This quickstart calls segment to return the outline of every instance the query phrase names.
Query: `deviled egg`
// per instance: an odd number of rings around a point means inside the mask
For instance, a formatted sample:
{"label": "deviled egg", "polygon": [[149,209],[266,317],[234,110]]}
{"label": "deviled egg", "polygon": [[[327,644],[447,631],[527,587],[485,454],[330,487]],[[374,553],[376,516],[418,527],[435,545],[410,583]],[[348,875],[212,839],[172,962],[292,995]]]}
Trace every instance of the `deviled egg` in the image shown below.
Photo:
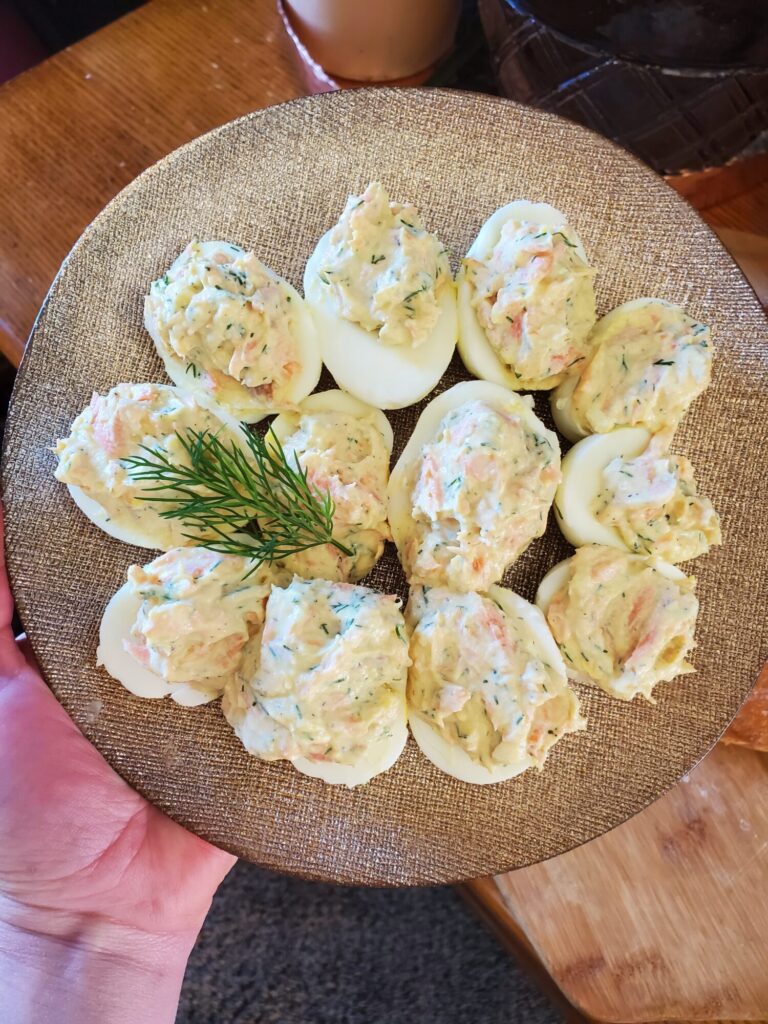
{"label": "deviled egg", "polygon": [[552,568],[538,587],[536,602],[544,614],[565,661],[569,677],[575,681],[598,686],[611,696],[627,701],[640,694],[653,703],[653,687],[695,670],[686,659],[693,647],[698,602],[694,594],[695,579],[669,563],[619,551],[615,547],[588,545],[578,548],[573,556]]}
{"label": "deviled egg", "polygon": [[67,485],[73,500],[94,524],[112,537],[133,545],[162,550],[192,543],[184,534],[188,531],[180,521],[162,517],[156,507],[146,500],[147,484],[133,479],[123,460],[144,454],[144,449],[158,449],[174,464],[188,465],[189,461],[178,436],[188,430],[216,434],[221,440],[237,442],[246,450],[243,431],[239,424],[222,410],[207,407],[193,397],[172,386],[149,383],[124,383],[114,387],[105,395],[93,394],[90,404],[75,418],[68,438],[58,440],[54,449],[58,459],[55,477]]}
{"label": "deviled egg", "polygon": [[460,594],[441,588],[415,587],[405,613],[411,632],[408,689],[409,722],[414,738],[426,757],[439,769],[467,783],[484,784],[506,781],[532,767],[542,768],[552,746],[566,734],[585,728],[576,696],[568,684],[563,661],[541,611],[508,589],[492,586],[486,595],[474,593]]}
{"label": "deviled egg", "polygon": [[419,212],[413,205],[392,202],[381,184],[374,182],[360,195],[350,197],[338,223],[321,238],[306,267],[304,281],[305,298],[312,309],[324,362],[342,389],[380,409],[400,408],[416,403],[436,385],[451,360],[457,338],[456,298],[447,253],[437,237],[426,230]]}
{"label": "deviled egg", "polygon": [[407,637],[399,600],[357,585],[296,578],[286,587],[273,587],[268,602],[256,669],[227,687],[221,708],[248,752],[266,761],[287,759],[303,774],[350,787],[363,784],[395,764],[407,740],[406,681],[409,662]]}
{"label": "deviled egg", "polygon": [[96,660],[131,693],[144,698],[158,698],[169,695],[178,703],[190,707],[216,699],[238,672],[245,672],[258,654],[258,643],[264,620],[265,606],[274,575],[266,565],[249,574],[252,565],[245,559],[200,548],[181,547],[170,550],[147,565],[129,567],[127,582],[115,593],[104,611]]}
{"label": "deviled egg", "polygon": [[224,241],[191,242],[164,274],[152,283],[144,305],[145,325],[171,379],[177,386],[199,398],[211,399],[242,422],[255,422],[270,413],[292,408],[316,387],[322,363],[312,318],[300,294],[252,253]]}
{"label": "deviled egg", "polygon": [[593,272],[579,237],[561,212],[547,204],[520,200],[498,209],[485,223],[468,252],[458,273],[459,352],[468,371],[477,377],[517,390],[553,388],[589,354],[588,334],[596,322]]}
{"label": "deviled egg", "polygon": [[688,315],[678,306],[658,299],[642,298],[622,304],[602,318],[590,334],[591,355],[575,369],[579,371],[565,380],[551,395],[552,412],[558,429],[572,442],[593,433],[607,433],[620,426],[642,426],[654,433],[666,428],[675,429],[690,405],[710,383],[713,351],[709,328]]}
{"label": "deviled egg", "polygon": [[562,463],[562,480],[554,502],[556,520],[565,537],[574,545],[603,544],[626,549],[634,553],[652,555],[672,563],[689,560],[707,552],[710,546],[721,542],[719,518],[710,500],[698,493],[692,465],[685,457],[671,454],[669,450],[671,436],[667,431],[653,436],[642,427],[629,427],[581,439],[565,456]]}
{"label": "deviled egg", "polygon": [[486,591],[546,528],[547,515],[560,480],[560,452],[557,438],[534,414],[532,397],[518,395],[495,383],[474,381],[457,384],[437,397],[425,409],[391,475],[389,487],[389,523],[408,581],[466,591]]}
{"label": "deviled egg", "polygon": [[334,502],[333,536],[354,553],[348,557],[331,544],[317,546],[289,557],[283,563],[290,572],[308,578],[356,582],[370,571],[382,555],[386,541],[391,539],[387,518],[387,488],[393,439],[392,427],[382,412],[339,390],[310,395],[295,412],[281,414],[271,425],[270,434],[277,438],[291,464],[298,463],[312,486],[329,494]]}

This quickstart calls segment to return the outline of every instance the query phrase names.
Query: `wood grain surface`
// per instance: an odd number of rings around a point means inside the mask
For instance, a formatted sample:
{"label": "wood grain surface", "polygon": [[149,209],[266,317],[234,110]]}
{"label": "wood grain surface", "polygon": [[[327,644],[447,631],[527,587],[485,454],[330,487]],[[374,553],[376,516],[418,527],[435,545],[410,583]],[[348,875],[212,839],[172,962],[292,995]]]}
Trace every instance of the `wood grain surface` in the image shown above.
{"label": "wood grain surface", "polygon": [[[0,87],[0,350],[17,366],[36,313],[61,262],[92,217],[122,188],[148,166],[178,146],[204,132],[253,109],[295,98],[302,93],[301,80],[273,0],[155,0]],[[673,181],[714,227],[755,233],[756,210],[768,207],[768,155],[719,170],[688,175]]]}
{"label": "wood grain surface", "polygon": [[724,735],[721,742],[743,746],[768,753],[768,664],[763,670],[757,683],[729,728]]}
{"label": "wood grain surface", "polygon": [[532,950],[564,996],[588,1018],[601,1021],[715,1020],[768,1017],[768,885],[768,760],[757,752],[717,747],[690,776],[642,814],[595,841],[548,862],[505,875],[468,883],[468,889],[515,946],[515,933],[524,935],[526,953]]}
{"label": "wood grain surface", "polygon": [[212,128],[252,110],[294,98],[303,92],[273,0],[155,0],[0,87],[0,350],[17,366],[35,316],[59,265],[86,225],[121,188],[168,152]]}

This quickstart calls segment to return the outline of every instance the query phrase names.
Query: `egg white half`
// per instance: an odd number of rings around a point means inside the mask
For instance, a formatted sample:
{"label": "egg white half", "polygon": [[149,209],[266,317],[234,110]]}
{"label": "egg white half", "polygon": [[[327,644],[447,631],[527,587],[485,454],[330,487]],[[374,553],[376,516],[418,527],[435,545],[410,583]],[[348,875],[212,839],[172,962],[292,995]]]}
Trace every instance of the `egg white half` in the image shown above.
{"label": "egg white half", "polygon": [[372,406],[382,409],[395,409],[414,404],[435,387],[449,364],[456,344],[458,329],[455,291],[452,281],[442,284],[437,298],[441,314],[429,339],[416,348],[405,345],[389,345],[379,341],[377,333],[367,331],[357,324],[338,316],[319,276],[328,248],[330,230],[320,240],[305,269],[304,286],[307,303],[311,307],[323,360],[339,387]]}
{"label": "egg white half", "polygon": [[384,439],[386,446],[391,454],[394,440],[392,428],[387,418],[381,410],[366,403],[344,391],[336,389],[313,394],[304,399],[296,412],[283,413],[275,418],[268,431],[282,443],[296,431],[302,413],[310,415],[328,412],[340,412],[353,417],[363,418],[372,417],[375,424]]}
{"label": "egg white half", "polygon": [[118,524],[111,519],[108,512],[94,499],[88,495],[77,485],[67,484],[67,489],[73,501],[93,524],[110,536],[124,543],[135,546],[159,550],[157,543],[151,539],[148,531],[142,528],[140,524]]}
{"label": "egg white half", "polygon": [[[437,434],[441,422],[448,412],[474,401],[482,401],[493,407],[520,415],[525,420],[532,421],[538,431],[545,429],[534,413],[532,397],[514,394],[501,385],[487,381],[466,381],[453,386],[432,400],[423,411],[406,446],[391,473],[388,489],[389,521],[394,541],[399,553],[406,544],[413,527],[409,482],[412,468],[419,461],[423,447],[433,441]],[[548,435],[554,438],[554,434],[548,430]]]}
{"label": "egg white half", "polygon": [[[568,583],[571,567],[569,558],[558,563],[549,570],[540,583],[536,593],[535,602],[537,606],[542,612],[546,616],[552,601],[560,590]],[[647,564],[651,563],[660,574],[671,580],[686,579],[686,574],[675,565],[656,559],[650,559],[639,555],[631,554],[627,557],[639,560]],[[592,686],[596,685],[590,678],[580,673],[575,673],[566,665],[567,676],[574,681],[588,684]]]}
{"label": "egg white half", "polygon": [[550,406],[554,422],[557,428],[569,441],[576,442],[588,436],[573,416],[571,405],[571,398],[579,379],[578,375],[573,375],[566,378],[550,395]]}
{"label": "egg white half", "polygon": [[[488,768],[474,760],[457,744],[450,743],[422,717],[411,710],[409,714],[409,723],[414,739],[428,760],[440,770],[466,783],[477,785],[495,784],[516,777],[532,766],[531,761],[527,760],[511,765],[500,765]],[[506,615],[521,620],[525,625],[534,650],[538,657],[556,670],[562,681],[563,687],[567,687],[566,669],[558,647],[540,610],[509,589],[493,585],[489,588],[488,594],[502,609]],[[565,693],[571,702],[571,707],[578,715],[578,701],[571,689],[565,689]]]}
{"label": "egg white half", "polygon": [[618,456],[626,460],[637,457],[646,449],[651,437],[646,428],[618,428],[608,434],[595,434],[580,440],[564,457],[561,465],[562,477],[555,499],[555,519],[565,538],[576,547],[588,544],[601,544],[627,550],[627,546],[616,529],[600,522],[592,510],[593,503],[603,487],[603,469]]}
{"label": "egg white half", "polygon": [[[569,441],[576,442],[589,434],[575,418],[571,404],[572,397],[580,378],[579,373],[567,377],[552,393],[550,397],[551,411],[557,428]],[[616,325],[623,319],[631,316],[633,312],[650,306],[661,305],[679,310],[681,317],[693,324],[697,322],[680,307],[661,299],[649,297],[642,297],[619,305],[599,319],[590,335],[590,340],[593,345],[593,352],[597,350],[604,338],[611,333]]]}
{"label": "egg white half", "polygon": [[[139,521],[134,523],[118,523],[113,520],[109,512],[94,498],[77,485],[67,484],[67,489],[73,501],[93,524],[108,535],[124,543],[153,550],[163,550],[168,547],[158,541],[152,526],[157,522],[158,512],[148,502],[145,510],[134,510],[139,512]],[[220,420],[248,455],[249,451],[246,441],[247,434],[241,424],[225,411],[211,402],[210,398],[195,398],[198,403]],[[171,386],[162,385],[172,390]],[[137,448],[135,454],[140,454]]]}
{"label": "egg white half", "polygon": [[297,771],[307,776],[319,779],[330,785],[341,785],[351,788],[366,784],[373,778],[391,768],[399,758],[405,746],[408,736],[404,696],[402,717],[393,728],[391,737],[373,742],[354,764],[349,765],[327,762],[315,761],[302,757],[295,758],[292,762]]}
{"label": "egg white half", "polygon": [[[354,545],[354,556],[343,556],[326,545],[287,559],[285,564],[300,576],[319,577],[341,581],[358,581],[369,573],[383,553],[383,542],[377,558],[375,543],[383,536],[372,529],[364,530],[349,526],[339,526],[333,531],[339,539]],[[392,428],[384,413],[343,391],[337,389],[313,394],[301,402],[297,410],[283,413],[272,422],[266,436],[267,443],[273,437],[282,445],[298,430],[301,416],[328,413],[340,413],[353,419],[358,418],[371,422],[382,436],[387,455],[383,484],[388,480],[390,459],[394,440]]]}
{"label": "egg white half", "polygon": [[[405,685],[404,680],[399,693],[400,705],[397,721],[393,725],[390,736],[375,739],[352,765],[329,761],[318,761],[300,756],[288,760],[300,773],[332,785],[341,785],[352,788],[368,783],[371,779],[392,767],[401,755],[408,737]],[[251,706],[248,690],[244,696],[239,683],[225,689],[222,709],[225,717],[248,752],[262,761],[259,752],[263,748],[260,744],[263,740],[264,721]]]}
{"label": "egg white half", "polygon": [[[458,351],[467,370],[477,378],[493,382],[513,390],[537,390],[554,388],[559,382],[560,376],[554,377],[550,380],[527,380],[516,377],[514,373],[501,359],[489,341],[472,305],[473,289],[462,265],[457,275],[457,297],[459,330]],[[501,207],[487,219],[467,253],[468,258],[484,261],[489,257],[499,240],[503,226],[509,221],[534,223],[557,229],[569,226],[569,237],[576,243],[576,254],[586,263],[587,257],[582,243],[562,212],[547,203],[532,203],[526,200],[518,200]]]}
{"label": "egg white half", "polygon": [[[306,397],[317,385],[322,367],[322,359],[314,323],[310,312],[302,296],[283,278],[262,263],[266,273],[277,283],[283,287],[291,298],[291,311],[295,324],[294,338],[297,349],[297,358],[300,368],[286,390],[285,402],[289,405],[294,405]],[[215,402],[244,423],[256,423],[272,413],[279,412],[282,406],[266,407],[258,400],[233,408],[215,398],[201,377],[196,377],[190,370],[189,364],[176,356],[162,340],[156,318],[148,303],[145,302],[144,313],[145,326],[163,363],[167,374],[178,388],[205,403]],[[200,244],[203,255],[227,249],[236,257],[245,251],[232,243],[220,241],[208,241]],[[181,253],[169,268],[173,270],[184,260]]]}
{"label": "egg white half", "polygon": [[219,696],[218,692],[207,691],[187,684],[169,684],[158,675],[139,663],[123,646],[123,641],[130,640],[130,631],[136,620],[143,600],[131,590],[127,582],[113,595],[104,612],[100,625],[97,664],[104,667],[110,675],[137,697],[155,699],[169,696],[181,706],[192,707],[209,702]]}

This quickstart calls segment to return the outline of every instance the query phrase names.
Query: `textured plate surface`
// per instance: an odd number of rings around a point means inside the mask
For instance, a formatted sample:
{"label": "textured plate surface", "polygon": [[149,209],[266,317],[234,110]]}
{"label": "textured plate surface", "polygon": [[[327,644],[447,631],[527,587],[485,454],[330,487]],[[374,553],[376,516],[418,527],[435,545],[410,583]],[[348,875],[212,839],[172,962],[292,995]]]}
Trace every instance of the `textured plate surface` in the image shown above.
{"label": "textured plate surface", "polygon": [[[727,253],[689,206],[652,173],[609,143],[568,122],[494,98],[438,91],[365,90],[310,98],[253,114],[202,137],[147,171],[117,197],[87,230],[58,274],[37,324],[17,381],[6,438],[3,467],[9,569],[20,612],[51,687],[81,728],[125,778],[172,817],[213,842],[268,867],[341,882],[383,884],[444,882],[518,867],[558,854],[611,828],[646,805],[694,765],[722,732],[754,681],[768,650],[768,504],[765,467],[768,400],[766,321],[756,298]],[[135,699],[94,665],[99,616],[132,562],[148,560],[148,554],[105,537],[81,515],[54,479],[51,446],[96,389],[102,392],[121,381],[164,380],[161,365],[141,324],[142,295],[191,237],[225,238],[255,249],[263,260],[298,287],[315,240],[334,222],[348,194],[376,177],[398,198],[414,200],[457,262],[490,212],[515,197],[549,202],[568,213],[597,269],[598,312],[647,294],[675,301],[712,326],[717,348],[713,386],[696,403],[678,434],[677,447],[694,460],[700,482],[722,514],[726,544],[690,566],[698,578],[701,604],[695,674],[658,688],[658,705],[613,702],[599,691],[580,689],[589,731],[565,739],[553,750],[546,769],[497,786],[471,787],[440,774],[411,742],[395,769],[357,791],[332,788],[299,775],[287,764],[263,764],[245,754],[215,705],[186,711],[170,702]],[[569,551],[553,523],[504,580],[530,599],[545,570]],[[404,593],[402,573],[391,550],[366,582]],[[399,454],[423,404],[390,415]],[[466,376],[455,359],[439,387],[447,387]]]}

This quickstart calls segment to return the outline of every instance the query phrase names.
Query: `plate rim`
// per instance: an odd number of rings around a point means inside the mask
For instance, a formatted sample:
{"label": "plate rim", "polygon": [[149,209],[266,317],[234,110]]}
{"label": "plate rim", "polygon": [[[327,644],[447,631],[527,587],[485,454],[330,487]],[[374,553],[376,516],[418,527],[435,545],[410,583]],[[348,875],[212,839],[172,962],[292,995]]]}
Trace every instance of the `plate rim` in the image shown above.
{"label": "plate rim", "polygon": [[[32,326],[11,395],[6,425],[6,436],[10,437],[15,430],[17,411],[16,396],[28,373],[33,346],[38,342],[44,318],[72,258],[97,230],[113,206],[121,202],[143,183],[180,156],[209,143],[211,139],[237,125],[247,125],[266,114],[298,106],[309,107],[333,102],[349,93],[341,91],[299,97],[252,111],[217,126],[174,149],[147,167],[115,194],[85,227],[63,260],[45,295]],[[716,233],[693,206],[659,175],[628,150],[593,130],[554,113],[486,93],[448,88],[371,86],[354,90],[355,97],[375,97],[380,100],[405,94],[443,95],[459,101],[478,101],[507,110],[533,112],[550,124],[564,126],[576,136],[589,135],[598,145],[629,159],[637,171],[649,181],[661,182],[671,195],[673,203],[694,215],[708,235],[748,287],[768,330],[768,315],[754,289]],[[501,868],[498,873],[530,866],[554,858],[595,840],[636,817],[673,788],[707,756],[728,728],[757,683],[759,671],[733,714],[692,764],[680,775],[670,780],[626,817],[596,834],[573,843],[563,850],[515,864],[513,868]],[[463,873],[455,877],[441,876],[439,880],[357,880],[351,883],[325,873],[270,864],[269,868],[304,879],[369,887],[407,887],[426,884],[454,884],[479,876]],[[6,533],[4,551],[13,596],[23,627],[27,629],[28,611],[25,595],[16,592],[16,578],[11,569],[13,560]],[[0,491],[5,501],[12,469],[9,463],[8,446],[4,443],[0,460]],[[136,780],[127,781],[119,767],[106,759],[111,768],[133,788],[149,799]],[[218,842],[219,847],[240,856],[244,855],[231,844]],[[38,653],[36,637],[27,633],[35,657]],[[61,703],[41,668],[43,678],[56,699]]]}

